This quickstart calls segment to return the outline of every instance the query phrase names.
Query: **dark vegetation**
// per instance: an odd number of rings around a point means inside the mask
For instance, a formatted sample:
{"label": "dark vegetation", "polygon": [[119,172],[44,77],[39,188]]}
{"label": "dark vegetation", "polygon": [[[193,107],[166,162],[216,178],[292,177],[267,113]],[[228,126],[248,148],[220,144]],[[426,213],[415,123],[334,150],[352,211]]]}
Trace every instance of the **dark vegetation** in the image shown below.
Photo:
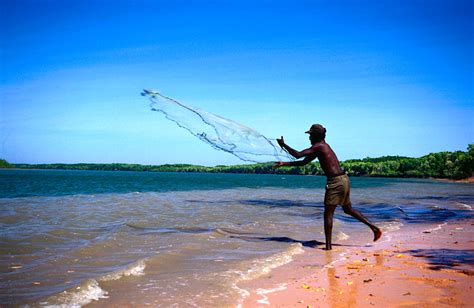
{"label": "dark vegetation", "polygon": [[14,168],[15,166],[11,164],[10,164],[5,160],[4,159],[0,159],[0,168]]}
{"label": "dark vegetation", "polygon": [[[474,166],[474,144],[469,144],[467,151],[445,152],[432,153],[418,158],[414,158],[398,156],[387,156],[376,158],[352,159],[341,162],[342,167],[349,175],[356,176],[406,177],[415,177],[420,178],[427,177],[457,179],[462,179],[472,177]],[[184,164],[146,165],[117,163],[99,164],[89,163],[67,164],[11,164],[0,158],[0,168],[41,169],[59,169],[92,170],[167,172],[199,172],[232,173],[243,173],[266,174],[270,173],[281,174],[308,175],[324,175],[318,162],[312,163],[302,167],[285,167],[278,169],[272,169],[273,162],[252,164],[233,165],[229,166],[219,165],[212,167]]]}

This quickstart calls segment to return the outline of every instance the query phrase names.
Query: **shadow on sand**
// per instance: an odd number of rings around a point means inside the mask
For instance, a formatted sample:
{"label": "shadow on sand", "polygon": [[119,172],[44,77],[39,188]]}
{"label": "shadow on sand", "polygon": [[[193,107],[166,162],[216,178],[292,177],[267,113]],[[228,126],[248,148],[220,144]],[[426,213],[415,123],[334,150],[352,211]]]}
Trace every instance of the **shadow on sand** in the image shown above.
{"label": "shadow on sand", "polygon": [[416,257],[425,258],[430,265],[429,268],[433,270],[450,269],[461,271],[466,274],[470,275],[474,275],[473,267],[474,267],[474,249],[464,249],[466,250],[458,249],[416,249],[406,251],[406,253],[409,253]]}
{"label": "shadow on sand", "polygon": [[[231,235],[230,238],[236,238],[247,241],[256,242],[265,242],[270,241],[286,243],[300,243],[302,246],[310,248],[316,248],[325,249],[325,243],[315,240],[310,240],[306,241],[302,240],[298,240],[288,237],[266,236],[261,236],[257,237],[253,236],[249,236]],[[334,246],[355,247],[354,245],[350,245],[336,244],[331,244]]]}

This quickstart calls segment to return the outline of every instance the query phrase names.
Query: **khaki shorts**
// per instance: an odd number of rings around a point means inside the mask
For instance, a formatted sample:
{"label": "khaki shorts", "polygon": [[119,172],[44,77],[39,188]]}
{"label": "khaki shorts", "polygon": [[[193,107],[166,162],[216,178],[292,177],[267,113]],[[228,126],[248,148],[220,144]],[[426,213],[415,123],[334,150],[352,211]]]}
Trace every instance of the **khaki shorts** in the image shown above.
{"label": "khaki shorts", "polygon": [[350,183],[349,178],[346,174],[334,177],[328,177],[327,181],[325,197],[324,202],[326,206],[335,206],[340,205],[345,206],[351,204],[350,197]]}

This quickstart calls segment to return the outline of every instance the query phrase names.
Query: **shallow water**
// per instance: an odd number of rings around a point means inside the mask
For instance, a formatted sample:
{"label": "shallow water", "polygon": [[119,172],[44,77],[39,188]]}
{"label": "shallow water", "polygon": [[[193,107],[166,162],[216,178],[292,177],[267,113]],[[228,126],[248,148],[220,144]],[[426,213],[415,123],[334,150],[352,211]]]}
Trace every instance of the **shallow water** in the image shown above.
{"label": "shallow water", "polygon": [[[292,256],[303,253],[305,247],[315,247],[324,241],[322,224],[324,185],[325,179],[320,177],[265,175],[163,173],[0,170],[0,304],[71,305],[128,303],[140,305],[163,305],[234,306],[247,292],[239,287],[239,282],[256,278],[269,272],[273,268],[291,261]],[[472,218],[474,192],[471,185],[421,180],[368,178],[351,178],[353,205],[387,232],[413,224],[442,223],[453,219]],[[339,245],[364,245],[371,240],[372,235],[369,229],[338,209],[335,216],[334,237]]]}

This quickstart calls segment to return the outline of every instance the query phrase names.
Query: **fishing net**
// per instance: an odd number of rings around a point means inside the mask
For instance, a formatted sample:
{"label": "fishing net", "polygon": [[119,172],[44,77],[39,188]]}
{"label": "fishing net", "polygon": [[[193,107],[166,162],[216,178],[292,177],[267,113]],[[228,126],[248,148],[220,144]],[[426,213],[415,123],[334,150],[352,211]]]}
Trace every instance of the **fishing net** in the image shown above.
{"label": "fishing net", "polygon": [[151,90],[144,90],[141,95],[149,98],[151,110],[164,114],[165,118],[173,122],[193,135],[211,146],[215,149],[229,153],[246,162],[262,162],[288,160],[292,160],[292,157],[285,151],[280,148],[276,141],[271,140],[258,132],[246,126],[212,113],[190,106]]}

